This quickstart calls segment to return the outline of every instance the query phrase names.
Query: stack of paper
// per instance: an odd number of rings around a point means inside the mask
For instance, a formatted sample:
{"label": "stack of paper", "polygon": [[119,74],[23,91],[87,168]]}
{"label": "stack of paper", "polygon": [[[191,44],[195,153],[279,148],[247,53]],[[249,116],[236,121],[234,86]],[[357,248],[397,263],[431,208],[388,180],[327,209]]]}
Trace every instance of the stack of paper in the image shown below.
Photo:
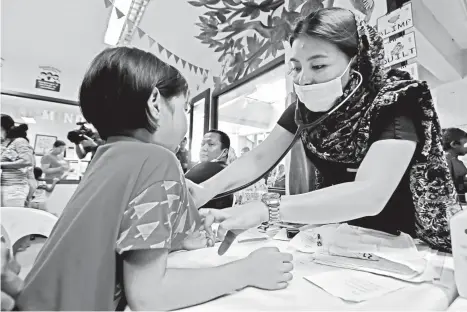
{"label": "stack of paper", "polygon": [[409,286],[407,283],[394,279],[363,272],[347,270],[336,270],[334,271],[325,272],[303,277],[307,280],[321,288],[332,295],[343,299],[347,301],[356,302],[360,302],[381,296],[405,287]]}
{"label": "stack of paper", "polygon": [[377,231],[342,224],[317,228],[301,232],[291,241],[291,245],[300,251],[314,253],[311,261],[325,265],[375,273],[413,282],[421,282],[433,280],[433,272],[428,269],[428,264],[423,253],[419,253],[412,238],[404,232],[397,236]]}

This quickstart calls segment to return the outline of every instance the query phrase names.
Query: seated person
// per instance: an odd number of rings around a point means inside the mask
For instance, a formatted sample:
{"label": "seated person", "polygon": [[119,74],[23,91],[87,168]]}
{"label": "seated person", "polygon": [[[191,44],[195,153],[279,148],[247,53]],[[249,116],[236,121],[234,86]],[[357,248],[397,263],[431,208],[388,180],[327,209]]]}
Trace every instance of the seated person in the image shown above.
{"label": "seated person", "polygon": [[[185,177],[191,181],[198,184],[203,182],[209,179],[227,167],[227,161],[229,156],[230,144],[230,137],[225,133],[218,130],[211,130],[205,134],[201,144],[200,157],[200,162],[186,173]],[[220,198],[211,200],[200,208],[212,208],[221,209],[231,207],[234,202],[234,194]]]}
{"label": "seated person", "polygon": [[190,166],[191,162],[191,154],[187,147],[187,138],[185,137],[180,144],[180,145],[176,153],[176,157],[177,157],[182,167],[183,172],[186,173],[188,170]]}
{"label": "seated person", "polygon": [[[96,56],[85,75],[80,91],[79,101],[83,115],[95,127],[106,143],[99,147],[84,176],[38,256],[32,269],[26,278],[23,291],[17,298],[18,310],[53,311],[122,311],[128,306],[131,311],[154,310],[162,311],[174,310],[196,305],[250,286],[271,290],[285,288],[291,279],[291,255],[282,253],[273,248],[264,248],[256,251],[246,258],[219,266],[196,269],[167,267],[169,253],[179,249],[191,249],[212,246],[212,222],[207,219],[204,225],[188,191],[186,182],[174,151],[185,135],[187,128],[186,110],[189,105],[187,82],[175,68],[163,62],[152,54],[135,48],[117,47],[105,50]],[[200,230],[206,230],[210,235],[203,234]]]}
{"label": "seated person", "polygon": [[466,204],[466,199],[465,195],[467,188],[467,169],[465,164],[458,158],[467,155],[467,133],[461,129],[455,128],[448,128],[443,131],[443,149],[445,150],[449,168],[455,187],[459,197],[459,201]]}

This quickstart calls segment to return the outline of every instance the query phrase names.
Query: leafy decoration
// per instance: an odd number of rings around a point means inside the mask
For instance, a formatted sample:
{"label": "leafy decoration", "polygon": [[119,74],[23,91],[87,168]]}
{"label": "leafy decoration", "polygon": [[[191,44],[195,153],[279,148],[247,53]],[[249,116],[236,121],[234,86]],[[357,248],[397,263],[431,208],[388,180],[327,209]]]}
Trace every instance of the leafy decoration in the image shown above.
{"label": "leafy decoration", "polygon": [[[216,89],[222,88],[228,84],[241,78],[260,67],[263,61],[271,56],[276,57],[279,51],[284,50],[283,41],[287,40],[295,22],[299,17],[303,17],[323,7],[323,0],[289,0],[287,9],[284,5],[286,0],[265,0],[261,1],[251,0],[194,0],[188,2],[194,7],[204,7],[209,10],[199,17],[200,22],[195,24],[202,30],[196,38],[216,52],[222,52],[218,60],[222,65],[223,69],[220,77],[214,77],[214,84]],[[373,0],[349,0],[357,10],[363,11],[364,4]],[[259,18],[261,14],[267,14],[267,22],[263,23]],[[373,9],[364,7],[367,12]],[[299,13],[295,11],[299,8]]]}

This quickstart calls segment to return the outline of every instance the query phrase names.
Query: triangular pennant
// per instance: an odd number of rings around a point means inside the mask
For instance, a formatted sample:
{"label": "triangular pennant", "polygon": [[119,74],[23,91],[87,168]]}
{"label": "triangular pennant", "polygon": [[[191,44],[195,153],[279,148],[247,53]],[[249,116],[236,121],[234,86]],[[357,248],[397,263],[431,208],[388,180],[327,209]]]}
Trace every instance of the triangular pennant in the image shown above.
{"label": "triangular pennant", "polygon": [[193,65],[191,63],[188,63],[189,65],[190,72],[193,68]]}
{"label": "triangular pennant", "polygon": [[197,74],[198,68],[197,66],[193,66],[194,68],[195,73]]}
{"label": "triangular pennant", "polygon": [[170,57],[171,57],[173,53],[166,49],[167,58],[170,59]]}
{"label": "triangular pennant", "polygon": [[139,232],[134,238],[137,238],[142,237],[144,241],[148,239],[149,237],[158,226],[160,222],[158,221],[150,223],[136,226]]}
{"label": "triangular pennant", "polygon": [[141,28],[137,27],[137,30],[140,38],[141,38],[146,34]]}
{"label": "triangular pennant", "polygon": [[209,76],[209,70],[205,70],[207,76],[208,74]]}
{"label": "triangular pennant", "polygon": [[109,8],[112,4],[113,3],[109,0],[104,0],[105,6],[107,8]]}
{"label": "triangular pennant", "polygon": [[175,62],[177,65],[180,58],[176,55],[174,55]]}
{"label": "triangular pennant", "polygon": [[148,203],[144,203],[139,205],[135,205],[134,208],[135,212],[131,219],[133,219],[133,217],[135,214],[138,218],[139,219],[145,214],[152,209],[156,207],[159,203],[160,202],[150,202]]}
{"label": "triangular pennant", "polygon": [[118,19],[122,18],[124,15],[119,9],[115,7],[116,13]]}
{"label": "triangular pennant", "polygon": [[186,64],[186,61],[182,59],[181,61],[182,63],[183,68],[185,68]]}
{"label": "triangular pennant", "polygon": [[203,68],[199,68],[199,69],[202,75],[204,73]]}
{"label": "triangular pennant", "polygon": [[150,48],[151,47],[154,45],[155,41],[152,37],[148,36]]}
{"label": "triangular pennant", "polygon": [[164,50],[164,46],[163,48],[159,43],[158,45],[159,53],[163,53],[161,52]]}

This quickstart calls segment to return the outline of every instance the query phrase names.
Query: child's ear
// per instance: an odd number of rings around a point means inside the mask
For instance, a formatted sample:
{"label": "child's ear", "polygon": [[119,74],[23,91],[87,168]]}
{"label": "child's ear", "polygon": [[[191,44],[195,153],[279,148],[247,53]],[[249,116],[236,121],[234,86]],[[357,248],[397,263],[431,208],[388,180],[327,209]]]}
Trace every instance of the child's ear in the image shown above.
{"label": "child's ear", "polygon": [[157,87],[155,87],[151,93],[150,97],[149,97],[147,102],[148,108],[148,112],[149,118],[151,123],[156,127],[160,116],[160,110],[162,98],[159,91]]}

